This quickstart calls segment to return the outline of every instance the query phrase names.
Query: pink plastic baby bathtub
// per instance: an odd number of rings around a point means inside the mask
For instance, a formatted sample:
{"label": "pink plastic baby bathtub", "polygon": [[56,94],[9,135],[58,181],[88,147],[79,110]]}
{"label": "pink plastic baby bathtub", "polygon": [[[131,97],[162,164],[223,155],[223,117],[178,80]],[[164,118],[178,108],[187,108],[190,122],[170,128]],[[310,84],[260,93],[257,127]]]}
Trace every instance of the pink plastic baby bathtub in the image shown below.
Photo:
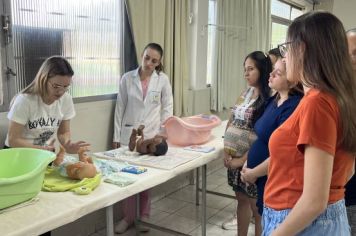
{"label": "pink plastic baby bathtub", "polygon": [[174,116],[169,118],[164,122],[163,126],[165,127],[169,143],[176,145],[183,146],[187,146],[191,145],[202,144],[208,141],[210,137],[211,131],[213,128],[221,124],[220,118],[214,115],[195,115],[197,116],[184,117],[182,118]]}

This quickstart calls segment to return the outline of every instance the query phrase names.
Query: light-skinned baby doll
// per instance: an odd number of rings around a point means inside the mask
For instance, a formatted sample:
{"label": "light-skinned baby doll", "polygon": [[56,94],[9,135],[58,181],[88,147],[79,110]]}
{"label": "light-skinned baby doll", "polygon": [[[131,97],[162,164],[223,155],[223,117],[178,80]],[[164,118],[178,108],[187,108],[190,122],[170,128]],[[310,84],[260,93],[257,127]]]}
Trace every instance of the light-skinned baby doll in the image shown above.
{"label": "light-skinned baby doll", "polygon": [[62,176],[68,177],[68,178],[77,180],[81,180],[85,178],[94,178],[97,173],[96,167],[94,165],[92,159],[88,156],[86,152],[88,151],[87,148],[80,148],[78,153],[79,157],[79,161],[77,162],[70,162],[72,161],[65,162],[64,160],[65,150],[62,145],[61,147],[60,145],[60,150],[57,155],[55,161],[54,159],[53,165],[58,168],[58,170]]}

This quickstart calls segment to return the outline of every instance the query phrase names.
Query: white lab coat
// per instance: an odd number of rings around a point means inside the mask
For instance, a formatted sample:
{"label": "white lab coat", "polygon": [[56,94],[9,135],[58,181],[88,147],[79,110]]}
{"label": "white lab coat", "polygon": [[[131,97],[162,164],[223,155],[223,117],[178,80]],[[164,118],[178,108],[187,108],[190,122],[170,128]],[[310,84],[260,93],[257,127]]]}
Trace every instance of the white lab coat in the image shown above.
{"label": "white lab coat", "polygon": [[143,101],[143,93],[138,69],[128,72],[121,77],[117,99],[114,121],[114,133],[113,142],[119,142],[123,145],[128,145],[130,136],[133,128],[137,129],[140,124],[145,125],[144,132],[145,139],[155,136],[160,130],[160,126],[165,120],[173,115],[173,102],[172,89],[167,75],[162,72],[158,74],[154,70],[149,82],[147,94]]}

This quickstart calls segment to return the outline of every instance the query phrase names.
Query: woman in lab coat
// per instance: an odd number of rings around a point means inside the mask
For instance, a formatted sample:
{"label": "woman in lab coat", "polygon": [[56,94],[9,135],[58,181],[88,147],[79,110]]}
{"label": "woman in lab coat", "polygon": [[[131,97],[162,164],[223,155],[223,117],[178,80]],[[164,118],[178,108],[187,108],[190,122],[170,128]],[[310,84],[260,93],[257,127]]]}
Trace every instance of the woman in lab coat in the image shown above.
{"label": "woman in lab coat", "polygon": [[[160,126],[166,119],[173,115],[173,104],[172,89],[167,75],[162,72],[163,68],[161,62],[163,54],[163,50],[159,44],[153,43],[149,43],[144,49],[142,56],[142,61],[140,67],[123,75],[120,81],[119,90],[117,98],[114,121],[114,127],[113,148],[118,148],[122,145],[128,146],[130,136],[133,128],[137,129],[141,125],[145,125],[144,134],[145,138],[151,138],[160,132]],[[124,217],[115,228],[115,233],[123,233],[133,222],[135,218],[135,198],[134,196],[124,200],[123,208],[124,212]],[[148,191],[145,191],[140,194],[140,218],[144,219],[149,217],[150,207],[150,200]]]}

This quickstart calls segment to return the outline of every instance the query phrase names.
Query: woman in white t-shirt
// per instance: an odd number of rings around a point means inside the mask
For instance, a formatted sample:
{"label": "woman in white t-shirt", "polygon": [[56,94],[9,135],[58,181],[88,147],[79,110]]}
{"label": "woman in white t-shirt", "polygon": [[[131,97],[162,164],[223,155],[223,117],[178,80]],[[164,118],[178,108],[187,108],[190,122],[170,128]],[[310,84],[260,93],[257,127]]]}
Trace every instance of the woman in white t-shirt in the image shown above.
{"label": "woman in white t-shirt", "polygon": [[74,107],[72,97],[67,92],[71,83],[74,72],[66,59],[57,56],[53,56],[45,60],[41,66],[34,80],[14,98],[11,103],[10,110],[7,116],[9,120],[9,128],[5,143],[5,148],[14,147],[25,147],[36,148],[54,151],[54,143],[56,134],[59,141],[66,151],[73,154],[77,153],[80,147],[86,147],[90,145],[84,141],[72,142],[70,138],[70,121],[75,115]]}

